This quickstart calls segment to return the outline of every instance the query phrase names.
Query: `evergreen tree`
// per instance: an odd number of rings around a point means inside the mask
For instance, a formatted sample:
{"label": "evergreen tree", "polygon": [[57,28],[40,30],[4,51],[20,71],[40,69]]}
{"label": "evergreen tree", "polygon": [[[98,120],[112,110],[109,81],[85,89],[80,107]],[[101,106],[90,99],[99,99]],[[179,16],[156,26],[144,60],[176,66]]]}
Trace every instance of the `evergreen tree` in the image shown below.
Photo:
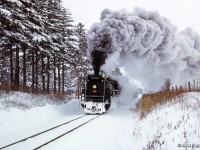
{"label": "evergreen tree", "polygon": [[0,3],[0,67],[1,65],[0,74],[0,83],[3,79],[9,81],[10,87],[16,90],[20,90],[22,89],[27,91],[31,87],[31,92],[37,92],[41,91],[47,93],[54,91],[56,93],[61,93],[61,87],[64,94],[66,89],[72,90],[77,82],[78,77],[77,73],[77,69],[84,68],[86,57],[86,42],[82,23],[75,27],[74,28],[73,23],[72,15],[69,10],[62,7],[59,0],[18,0],[14,1],[6,0],[1,0]]}
{"label": "evergreen tree", "polygon": [[84,81],[86,78],[88,73],[89,65],[90,61],[88,56],[87,55],[87,47],[86,30],[84,29],[84,25],[82,23],[78,23],[75,27],[75,33],[77,37],[78,43],[78,50],[77,61],[77,65],[76,69],[77,67],[78,77],[79,75],[78,80],[78,86],[77,86],[79,90],[79,92],[82,90],[80,89],[84,87]]}

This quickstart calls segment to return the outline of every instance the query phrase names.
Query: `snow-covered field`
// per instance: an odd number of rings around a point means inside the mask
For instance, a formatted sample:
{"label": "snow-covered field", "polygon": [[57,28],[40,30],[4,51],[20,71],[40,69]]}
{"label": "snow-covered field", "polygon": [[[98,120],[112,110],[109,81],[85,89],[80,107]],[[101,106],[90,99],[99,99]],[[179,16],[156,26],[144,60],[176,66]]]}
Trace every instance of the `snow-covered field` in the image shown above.
{"label": "snow-covered field", "polygon": [[[147,116],[141,120],[140,119],[136,112],[129,111],[131,106],[121,106],[114,102],[110,110],[105,115],[101,116],[88,124],[52,143],[41,149],[54,150],[63,150],[67,149],[74,150],[132,150],[153,149],[176,150],[183,149],[179,146],[193,146],[193,149],[200,149],[200,93],[189,93],[181,96],[175,101],[156,108]],[[47,97],[31,99],[31,95],[22,93],[16,93],[9,95],[5,100],[5,95],[0,97],[0,147],[18,140],[40,131],[44,130],[66,121],[77,117],[83,115],[80,105],[79,100],[73,99],[69,101],[67,100],[58,103],[48,101]],[[19,106],[29,106],[27,107],[18,107],[20,108],[12,107],[17,102]],[[28,147],[24,147],[24,149],[29,149]],[[39,102],[36,100],[40,99]]]}
{"label": "snow-covered field", "polygon": [[183,147],[191,149],[200,149],[200,93],[194,93],[190,92],[192,93],[183,94],[179,96],[172,102],[163,105],[158,107],[151,112],[147,117],[141,120],[139,118],[135,113],[134,116],[134,124],[132,127],[132,135],[129,139],[129,143],[136,149],[140,150],[141,149],[176,150],[183,149]]}
{"label": "snow-covered field", "polygon": [[0,147],[16,141],[17,140],[21,139],[36,133],[52,127],[60,123],[63,123],[63,120],[69,120],[74,118],[74,117],[82,115],[82,111],[80,109],[79,105],[79,101],[76,99],[71,100],[67,99],[63,101],[49,100],[52,97],[48,96],[36,96],[24,93],[18,92],[14,92],[16,93],[11,93],[7,94],[3,93],[0,97]]}

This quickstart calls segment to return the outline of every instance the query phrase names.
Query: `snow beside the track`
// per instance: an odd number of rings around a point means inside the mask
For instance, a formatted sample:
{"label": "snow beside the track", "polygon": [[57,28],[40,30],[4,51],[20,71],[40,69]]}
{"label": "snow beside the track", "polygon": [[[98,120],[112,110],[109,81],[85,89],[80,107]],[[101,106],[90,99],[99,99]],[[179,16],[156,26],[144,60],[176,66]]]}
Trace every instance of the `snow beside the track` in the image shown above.
{"label": "snow beside the track", "polygon": [[[0,147],[31,135],[43,130],[50,128],[56,125],[65,121],[70,120],[78,116],[82,116],[82,111],[80,107],[79,100],[75,99],[68,101],[67,100],[60,104],[56,103],[48,102],[48,101],[47,97],[41,96],[40,99],[43,98],[43,100],[36,99],[24,99],[33,97],[28,94],[21,93],[19,92],[20,93],[15,93],[13,94],[9,97],[5,97],[5,95],[1,96],[0,103]],[[14,103],[14,102],[19,104],[24,105],[30,106],[30,109],[19,108],[11,107],[4,109],[6,104],[10,107],[10,103]],[[39,105],[35,102],[34,101],[34,100],[38,100]]]}
{"label": "snow beside the track", "polygon": [[[106,114],[101,116],[88,124],[52,143],[41,149],[50,150],[63,150],[67,149],[74,150],[128,150],[155,149],[157,150],[162,149],[170,150],[171,149],[182,149],[177,146],[183,146],[189,144],[195,144],[200,147],[200,93],[189,93],[181,96],[173,103],[169,103],[154,109],[147,117],[141,120],[136,113],[130,111],[130,106],[121,106],[113,102],[110,110]],[[82,108],[81,110],[79,100],[75,99],[61,104],[47,104],[42,107],[37,106],[30,109],[19,109],[15,108],[3,109],[0,110],[0,147],[35,133],[49,128],[82,115],[83,115]],[[25,149],[29,149],[27,146]],[[2,99],[0,105],[1,105]]]}
{"label": "snow beside the track", "polygon": [[[138,116],[134,114],[134,120],[135,124],[132,127],[132,137],[128,139],[129,143],[134,150],[148,149],[163,150],[180,150],[188,148],[188,150],[192,149],[195,150],[200,150],[200,93],[190,92],[192,93],[182,94],[180,96],[176,97],[175,101],[165,104],[156,108],[147,116],[144,119],[140,120]],[[124,146],[122,149],[126,149],[125,143]]]}

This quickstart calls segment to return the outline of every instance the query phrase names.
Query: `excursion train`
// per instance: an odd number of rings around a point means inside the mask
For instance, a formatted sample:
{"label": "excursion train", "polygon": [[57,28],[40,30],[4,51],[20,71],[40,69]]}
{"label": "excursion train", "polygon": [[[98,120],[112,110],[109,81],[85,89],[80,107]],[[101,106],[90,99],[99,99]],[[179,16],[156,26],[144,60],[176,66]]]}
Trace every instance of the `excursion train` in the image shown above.
{"label": "excursion train", "polygon": [[95,75],[88,75],[87,81],[84,89],[82,89],[81,100],[81,105],[83,109],[84,112],[88,114],[102,114],[108,111],[111,105],[111,97],[113,96],[117,96],[119,93],[119,86],[117,81],[105,76],[106,75],[99,75],[93,74]]}

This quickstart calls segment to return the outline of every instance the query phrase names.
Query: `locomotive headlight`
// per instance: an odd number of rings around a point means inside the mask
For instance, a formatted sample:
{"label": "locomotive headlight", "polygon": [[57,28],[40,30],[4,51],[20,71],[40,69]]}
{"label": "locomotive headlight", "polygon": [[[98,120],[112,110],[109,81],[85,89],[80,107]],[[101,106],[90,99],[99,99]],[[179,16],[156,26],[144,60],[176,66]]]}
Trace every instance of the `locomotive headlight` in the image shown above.
{"label": "locomotive headlight", "polygon": [[93,89],[96,89],[98,87],[95,85],[93,85]]}
{"label": "locomotive headlight", "polygon": [[97,92],[97,88],[96,90],[97,86],[95,85],[91,86],[93,87],[92,92],[92,93],[96,94]]}

